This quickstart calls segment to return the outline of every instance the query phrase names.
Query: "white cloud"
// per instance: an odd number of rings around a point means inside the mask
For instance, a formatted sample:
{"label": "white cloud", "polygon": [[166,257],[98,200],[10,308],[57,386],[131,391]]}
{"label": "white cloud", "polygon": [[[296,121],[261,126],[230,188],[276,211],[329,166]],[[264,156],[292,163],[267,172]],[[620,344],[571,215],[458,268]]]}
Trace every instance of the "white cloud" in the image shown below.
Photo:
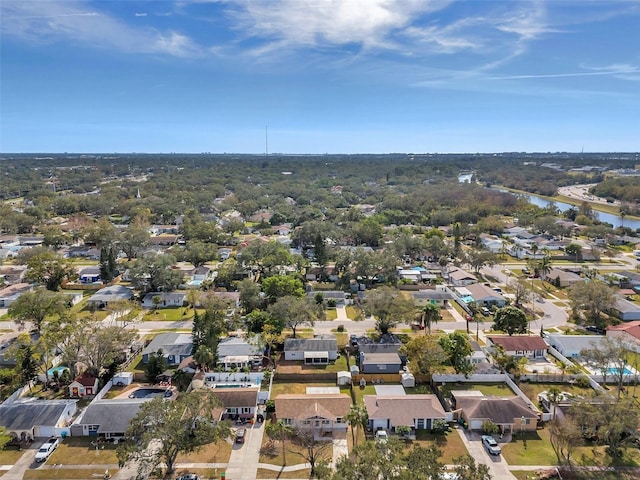
{"label": "white cloud", "polygon": [[145,17],[149,14],[142,12],[144,13],[135,13],[134,16],[137,17]]}
{"label": "white cloud", "polygon": [[2,25],[3,34],[14,36],[33,43],[44,43],[62,41],[71,41],[77,44],[122,51],[128,53],[161,54],[184,57],[201,55],[201,48],[184,35],[172,31],[164,32],[149,28],[134,28],[106,13],[86,9],[84,2],[10,1],[0,3],[3,20]]}
{"label": "white cloud", "polygon": [[284,42],[290,47],[331,46],[356,45],[365,48],[396,48],[393,34],[409,26],[416,16],[444,8],[450,2],[442,0],[330,0],[323,1],[281,0],[265,2],[247,2],[241,4],[243,8],[234,12],[240,28],[253,37],[271,39],[278,42]]}

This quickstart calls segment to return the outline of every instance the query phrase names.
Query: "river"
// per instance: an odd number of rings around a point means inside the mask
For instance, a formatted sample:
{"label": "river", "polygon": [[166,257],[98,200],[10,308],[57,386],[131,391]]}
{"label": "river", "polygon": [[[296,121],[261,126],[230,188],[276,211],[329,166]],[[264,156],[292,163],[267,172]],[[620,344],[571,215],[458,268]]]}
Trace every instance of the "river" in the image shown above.
{"label": "river", "polygon": [[[625,218],[624,220],[618,215],[597,211],[594,209],[598,219],[602,222],[610,223],[615,228],[623,225],[634,230],[640,229],[640,220]],[[561,211],[563,212],[571,208],[575,208],[575,206],[563,202],[555,201],[552,202],[535,194],[525,193],[518,193],[517,196],[523,197],[527,198],[529,202],[539,207],[544,208],[548,206],[552,203]],[[501,191],[513,193],[503,189],[498,189]]]}

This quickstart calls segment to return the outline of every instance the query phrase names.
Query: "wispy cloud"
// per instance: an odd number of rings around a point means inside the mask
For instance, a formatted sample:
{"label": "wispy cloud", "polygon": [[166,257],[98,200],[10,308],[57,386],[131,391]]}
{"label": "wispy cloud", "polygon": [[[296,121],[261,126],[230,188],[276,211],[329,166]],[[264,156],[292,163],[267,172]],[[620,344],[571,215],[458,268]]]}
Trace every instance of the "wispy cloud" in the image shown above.
{"label": "wispy cloud", "polygon": [[146,13],[135,13],[134,16],[137,17],[145,17],[149,15]]}
{"label": "wispy cloud", "polygon": [[1,27],[4,34],[19,38],[34,43],[47,43],[61,41],[71,41],[81,45],[122,51],[128,53],[162,54],[180,57],[188,57],[201,55],[203,50],[186,35],[172,31],[162,31],[150,28],[133,28],[122,21],[106,13],[86,8],[86,4],[82,2],[65,3],[36,1],[10,1],[0,3],[3,20]]}
{"label": "wispy cloud", "polygon": [[537,74],[505,75],[499,76],[487,77],[487,80],[507,80],[530,79],[559,78],[578,77],[601,76],[612,76],[627,79],[640,79],[640,68],[625,64],[618,64],[602,67],[587,67],[590,71],[571,72],[563,73]]}

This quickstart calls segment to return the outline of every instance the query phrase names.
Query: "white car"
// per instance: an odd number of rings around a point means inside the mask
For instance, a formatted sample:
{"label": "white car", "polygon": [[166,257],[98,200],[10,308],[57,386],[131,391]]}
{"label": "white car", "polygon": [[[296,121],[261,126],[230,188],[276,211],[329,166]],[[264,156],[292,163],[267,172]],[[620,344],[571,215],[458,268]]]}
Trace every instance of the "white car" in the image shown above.
{"label": "white car", "polygon": [[57,447],[59,444],[59,438],[51,438],[42,445],[38,451],[35,456],[35,462],[43,462],[49,458],[49,457]]}
{"label": "white car", "polygon": [[380,443],[381,444],[386,444],[388,441],[388,435],[386,431],[384,430],[378,430],[377,432],[376,430],[375,438],[376,442]]}
{"label": "white car", "polygon": [[493,437],[489,435],[482,435],[482,442],[485,447],[490,454],[495,455],[501,455],[501,448]]}

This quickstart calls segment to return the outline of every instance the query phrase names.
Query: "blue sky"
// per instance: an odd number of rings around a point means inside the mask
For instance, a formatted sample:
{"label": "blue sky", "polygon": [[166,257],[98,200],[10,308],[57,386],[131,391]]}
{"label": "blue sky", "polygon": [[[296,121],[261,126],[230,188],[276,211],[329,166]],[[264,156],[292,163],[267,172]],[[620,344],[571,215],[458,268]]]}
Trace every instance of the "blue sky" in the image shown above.
{"label": "blue sky", "polygon": [[501,152],[507,151],[640,151],[640,0],[457,1],[441,0],[193,0],[106,1],[3,0],[0,4],[1,57],[0,150],[4,152],[265,152],[265,129],[268,125],[269,153]]}

